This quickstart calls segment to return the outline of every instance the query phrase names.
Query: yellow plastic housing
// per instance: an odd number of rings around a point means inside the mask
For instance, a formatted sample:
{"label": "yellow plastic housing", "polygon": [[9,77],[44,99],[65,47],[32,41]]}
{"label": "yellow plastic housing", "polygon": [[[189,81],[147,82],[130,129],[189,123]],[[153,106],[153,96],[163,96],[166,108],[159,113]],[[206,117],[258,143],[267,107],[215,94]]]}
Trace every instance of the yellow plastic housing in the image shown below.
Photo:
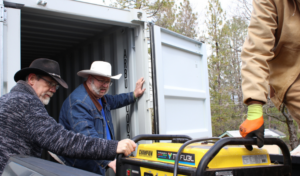
{"label": "yellow plastic housing", "polygon": [[[253,151],[249,151],[243,146],[224,146],[219,152],[214,159],[210,162],[208,166],[210,169],[219,168],[239,167],[254,166],[270,165],[270,158],[268,152],[264,149],[260,149],[254,148]],[[170,163],[174,163],[176,157],[176,153],[182,145],[181,143],[155,143],[151,144],[139,144],[137,154],[135,158],[158,162]],[[197,167],[201,159],[205,154],[214,144],[207,144],[195,143],[186,147],[183,151],[181,155],[179,164],[184,166],[193,167]]]}

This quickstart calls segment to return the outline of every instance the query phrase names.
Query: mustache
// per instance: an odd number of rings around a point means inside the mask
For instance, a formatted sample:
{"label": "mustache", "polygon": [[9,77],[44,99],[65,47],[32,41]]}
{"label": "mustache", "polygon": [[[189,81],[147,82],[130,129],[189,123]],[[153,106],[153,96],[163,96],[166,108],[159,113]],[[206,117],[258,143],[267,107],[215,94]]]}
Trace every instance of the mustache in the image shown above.
{"label": "mustache", "polygon": [[50,99],[53,95],[53,93],[51,92],[45,92],[47,93],[43,93],[42,96],[47,95],[51,96],[50,97]]}
{"label": "mustache", "polygon": [[101,90],[105,89],[104,90],[106,91],[105,94],[108,92],[109,88],[105,87],[102,87],[102,86],[99,88],[97,88],[94,84],[93,82],[91,85],[91,86],[92,89],[95,93],[99,95]]}

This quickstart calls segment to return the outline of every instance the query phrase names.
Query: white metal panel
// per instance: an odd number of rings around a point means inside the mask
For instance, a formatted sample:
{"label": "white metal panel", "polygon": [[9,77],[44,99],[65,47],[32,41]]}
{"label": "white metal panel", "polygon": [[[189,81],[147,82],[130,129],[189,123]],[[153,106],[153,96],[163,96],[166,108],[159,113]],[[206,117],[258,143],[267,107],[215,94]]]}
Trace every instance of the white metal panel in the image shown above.
{"label": "white metal panel", "polygon": [[[135,62],[134,67],[136,71],[135,76],[135,80],[131,84],[135,86],[136,81],[142,76],[145,80],[145,84],[144,82],[143,88],[147,88],[143,95],[137,101],[134,105],[137,109],[137,115],[135,121],[133,124],[135,128],[135,133],[134,131],[133,136],[135,136],[141,134],[152,134],[152,118],[151,120],[152,115],[150,109],[149,102],[151,97],[150,90],[150,86],[149,84],[150,80],[148,62],[148,49],[147,36],[148,32],[146,28],[146,23],[143,23],[139,28],[135,28],[134,31],[134,37],[133,35],[134,44],[132,49],[133,55],[135,59],[134,64]],[[143,141],[143,143],[146,143],[151,141]]]}
{"label": "white metal panel", "polygon": [[4,21],[4,17],[3,12],[4,14],[4,7],[3,0],[0,0],[0,96],[4,95],[3,94],[3,80],[4,76],[3,78],[4,70],[4,55],[3,53],[4,49],[4,45],[3,45],[4,43],[3,38],[4,34],[3,25]]}
{"label": "white metal panel", "polygon": [[[146,90],[142,97],[139,98],[134,104],[129,106],[129,112],[130,116],[129,123],[129,131],[127,128],[126,107],[121,108],[115,111],[118,117],[118,121],[116,127],[119,137],[118,139],[122,139],[127,138],[128,130],[130,134],[130,138],[140,134],[152,134],[151,116],[151,112],[148,108],[147,104],[150,98],[149,89],[149,80],[147,50],[147,41],[145,40],[144,25],[140,24],[139,30],[135,33],[132,29],[128,29],[121,32],[116,35],[116,44],[115,48],[117,48],[116,56],[115,61],[116,65],[117,73],[123,73],[122,77],[117,81],[116,92],[117,93],[131,92],[135,90],[136,83],[139,78],[144,77],[145,81],[143,86]],[[124,60],[124,53],[125,49],[127,56],[127,71],[128,77],[127,82],[129,88],[125,89]]]}
{"label": "white metal panel", "polygon": [[13,86],[15,86],[16,82],[14,80],[14,74],[19,70],[20,70],[21,65],[20,52],[21,52],[20,47],[20,27],[21,23],[20,18],[20,9],[6,8],[7,16],[6,22],[4,24],[4,77],[4,86],[7,85],[4,89],[4,94],[10,91]]}
{"label": "white metal panel", "polygon": [[[88,18],[92,21],[105,22],[111,24],[122,25],[133,26],[137,26],[130,22],[135,21],[146,21],[146,16],[142,10],[134,9],[131,10],[119,9],[106,6],[98,5],[87,3],[70,0],[46,0],[47,3],[44,5],[39,5],[37,0],[5,0],[8,2],[23,4],[25,8],[30,8],[40,10],[42,10],[41,13],[53,12],[62,13],[58,15],[62,16],[75,15],[79,17],[77,18],[81,20],[85,20]],[[141,16],[137,14],[142,14]]]}
{"label": "white metal panel", "polygon": [[155,53],[156,60],[157,88],[159,122],[159,134],[185,134],[195,138],[212,136],[211,125],[210,102],[209,96],[208,75],[206,49],[204,44],[186,37],[162,28],[155,26],[154,29]]}

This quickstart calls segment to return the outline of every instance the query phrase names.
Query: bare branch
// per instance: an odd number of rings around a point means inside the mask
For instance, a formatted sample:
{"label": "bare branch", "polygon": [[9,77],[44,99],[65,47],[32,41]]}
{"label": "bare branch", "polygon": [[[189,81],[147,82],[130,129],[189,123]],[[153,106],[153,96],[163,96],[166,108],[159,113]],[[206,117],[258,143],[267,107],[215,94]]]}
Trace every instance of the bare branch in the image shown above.
{"label": "bare branch", "polygon": [[281,111],[282,113],[289,122],[292,122],[293,120],[290,116],[290,115],[285,112],[285,110],[289,111],[285,108],[287,107],[283,104],[282,110]]}
{"label": "bare branch", "polygon": [[230,45],[229,45],[231,49],[232,49],[237,52],[241,52],[241,49],[237,49],[233,47]]}
{"label": "bare branch", "polygon": [[287,120],[283,119],[279,116],[273,114],[267,113],[266,114],[266,115],[275,119],[281,122],[285,123],[286,121]]}
{"label": "bare branch", "polygon": [[162,1],[159,5],[159,6],[153,14],[147,17],[148,18],[150,18],[156,16],[156,15],[161,9],[163,3]]}
{"label": "bare branch", "polygon": [[245,9],[246,9],[246,12],[248,16],[251,16],[251,11],[248,4],[247,4],[246,0],[243,0]]}

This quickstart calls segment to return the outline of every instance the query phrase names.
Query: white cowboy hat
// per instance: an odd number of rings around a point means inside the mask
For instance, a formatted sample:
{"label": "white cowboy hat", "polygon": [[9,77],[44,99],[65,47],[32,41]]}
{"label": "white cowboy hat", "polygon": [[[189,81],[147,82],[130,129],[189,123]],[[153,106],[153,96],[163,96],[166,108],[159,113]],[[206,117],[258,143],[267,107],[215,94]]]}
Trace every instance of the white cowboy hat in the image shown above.
{"label": "white cowboy hat", "polygon": [[107,62],[101,61],[94,61],[91,66],[90,70],[82,70],[77,73],[77,75],[82,77],[86,78],[90,75],[100,76],[107,77],[113,79],[119,79],[122,75],[123,74],[119,74],[114,76],[111,75],[111,64]]}

